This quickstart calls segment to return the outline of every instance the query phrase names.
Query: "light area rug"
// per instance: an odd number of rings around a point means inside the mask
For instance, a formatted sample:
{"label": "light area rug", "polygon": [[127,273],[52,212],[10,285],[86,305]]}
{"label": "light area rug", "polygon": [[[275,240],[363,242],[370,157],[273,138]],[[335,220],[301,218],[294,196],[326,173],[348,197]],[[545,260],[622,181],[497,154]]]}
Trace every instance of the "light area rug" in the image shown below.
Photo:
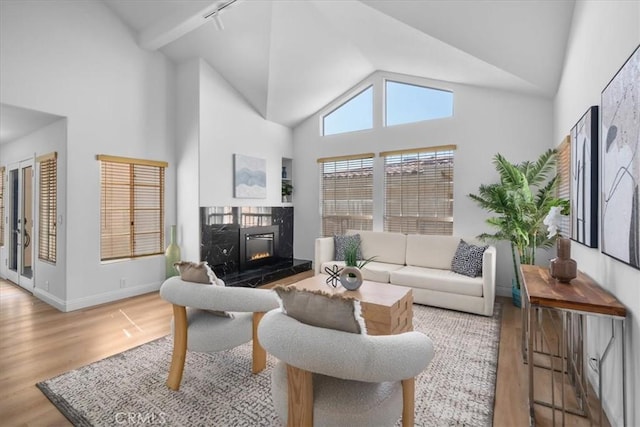
{"label": "light area rug", "polygon": [[[107,426],[136,424],[182,426],[281,426],[273,409],[270,391],[270,372],[277,361],[269,355],[266,370],[256,375],[251,374],[251,345],[247,344],[227,351],[211,354],[188,352],[180,392],[171,391],[165,386],[171,356],[172,338],[165,337],[42,382],[36,385],[75,426]],[[423,332],[434,341],[435,357],[425,371],[416,378],[415,407],[415,425],[420,426],[487,426],[492,424],[500,328],[501,306],[497,303],[492,318],[414,304],[414,329]]]}

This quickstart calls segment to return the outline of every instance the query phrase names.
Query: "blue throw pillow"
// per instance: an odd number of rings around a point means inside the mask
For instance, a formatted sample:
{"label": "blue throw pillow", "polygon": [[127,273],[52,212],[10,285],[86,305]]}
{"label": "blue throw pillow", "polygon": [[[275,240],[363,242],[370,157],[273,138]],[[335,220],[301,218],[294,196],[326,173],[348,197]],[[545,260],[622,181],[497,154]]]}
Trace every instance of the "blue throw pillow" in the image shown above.
{"label": "blue throw pillow", "polygon": [[471,277],[477,277],[482,275],[482,263],[484,251],[489,247],[487,246],[477,246],[467,243],[461,239],[451,263],[451,269],[453,272]]}
{"label": "blue throw pillow", "polygon": [[345,250],[349,245],[354,243],[358,245],[357,258],[358,260],[362,260],[363,258],[361,251],[360,244],[361,242],[359,233],[352,235],[334,235],[334,261],[345,261]]}

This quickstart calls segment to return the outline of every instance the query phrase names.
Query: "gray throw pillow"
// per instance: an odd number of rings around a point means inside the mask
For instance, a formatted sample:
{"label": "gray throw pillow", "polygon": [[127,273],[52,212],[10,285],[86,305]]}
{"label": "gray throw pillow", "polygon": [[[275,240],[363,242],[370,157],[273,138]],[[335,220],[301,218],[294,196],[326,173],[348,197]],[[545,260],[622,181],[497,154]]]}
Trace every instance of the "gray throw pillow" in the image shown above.
{"label": "gray throw pillow", "polygon": [[477,246],[467,243],[461,239],[451,263],[451,270],[456,273],[471,277],[478,277],[482,275],[482,269],[483,253],[489,246]]}
{"label": "gray throw pillow", "polygon": [[321,291],[312,291],[277,285],[274,289],[280,300],[283,313],[303,323],[314,326],[359,334],[367,334],[364,320],[361,315],[360,302],[354,298],[346,297],[336,294],[332,295]]}
{"label": "gray throw pillow", "polygon": [[352,235],[334,235],[334,261],[345,261],[345,251],[347,247],[351,244],[357,244],[358,248],[357,255],[357,260],[362,260],[363,258],[360,247],[361,241],[359,233]]}

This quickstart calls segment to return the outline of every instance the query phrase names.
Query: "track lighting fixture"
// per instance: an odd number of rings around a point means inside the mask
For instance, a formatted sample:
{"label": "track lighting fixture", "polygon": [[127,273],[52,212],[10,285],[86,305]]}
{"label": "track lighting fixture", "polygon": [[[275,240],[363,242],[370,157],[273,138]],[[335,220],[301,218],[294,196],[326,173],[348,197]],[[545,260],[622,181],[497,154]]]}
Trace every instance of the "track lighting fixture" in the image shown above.
{"label": "track lighting fixture", "polygon": [[218,30],[224,30],[224,26],[220,17],[219,13],[217,13],[213,15],[213,19],[216,26]]}
{"label": "track lighting fixture", "polygon": [[224,30],[224,26],[222,21],[220,17],[220,12],[234,3],[239,0],[231,0],[220,5],[216,9],[204,16],[204,19],[212,18],[218,30]]}

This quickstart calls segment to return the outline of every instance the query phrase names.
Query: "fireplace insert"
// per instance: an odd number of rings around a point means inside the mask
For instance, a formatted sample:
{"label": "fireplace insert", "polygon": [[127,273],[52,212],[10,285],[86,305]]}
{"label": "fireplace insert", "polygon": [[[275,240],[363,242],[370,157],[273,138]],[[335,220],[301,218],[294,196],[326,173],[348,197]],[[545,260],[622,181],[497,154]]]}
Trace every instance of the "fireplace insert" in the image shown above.
{"label": "fireplace insert", "polygon": [[277,260],[278,256],[277,250],[279,242],[279,227],[277,226],[268,226],[245,228],[240,228],[240,259],[239,261],[240,271],[248,270],[272,263]]}

